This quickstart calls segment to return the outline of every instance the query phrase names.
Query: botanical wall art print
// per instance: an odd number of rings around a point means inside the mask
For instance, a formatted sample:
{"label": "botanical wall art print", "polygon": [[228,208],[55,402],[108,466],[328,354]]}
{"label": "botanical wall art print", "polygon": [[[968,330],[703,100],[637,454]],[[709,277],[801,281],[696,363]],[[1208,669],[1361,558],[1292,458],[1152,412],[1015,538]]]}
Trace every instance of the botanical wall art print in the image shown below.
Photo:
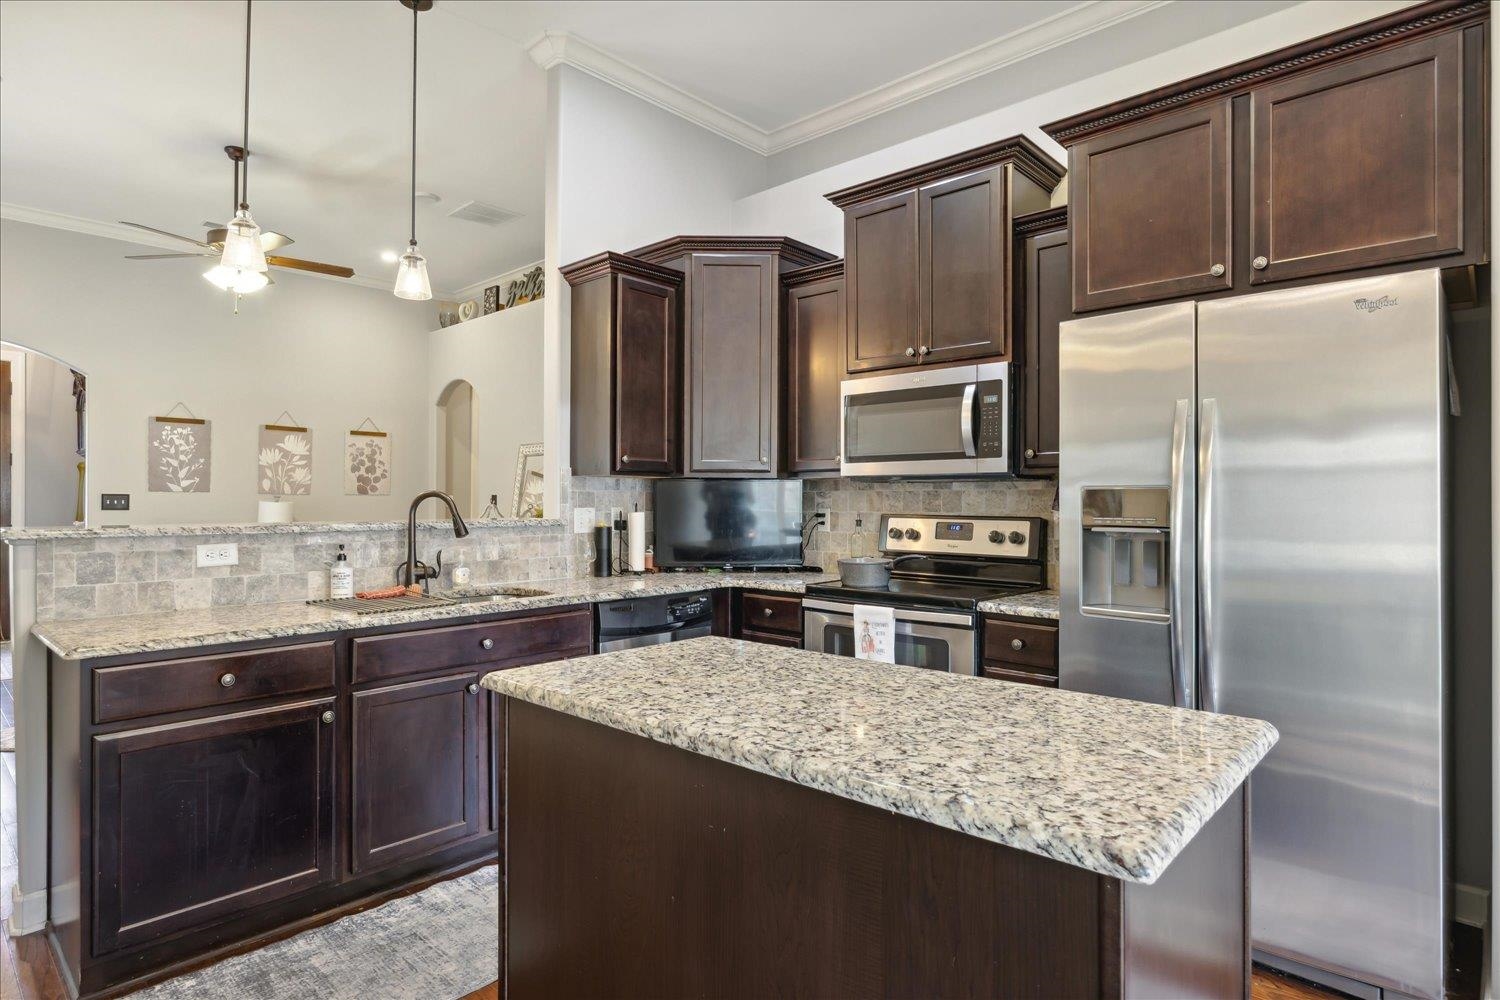
{"label": "botanical wall art print", "polygon": [[175,493],[205,493],[210,491],[211,456],[211,421],[165,417],[153,417],[148,419],[147,470],[147,485],[150,492]]}
{"label": "botanical wall art print", "polygon": [[356,431],[346,433],[344,469],[344,483],[346,495],[360,495],[383,496],[391,494],[391,439],[384,432]]}
{"label": "botanical wall art print", "polygon": [[257,480],[259,494],[278,497],[307,495],[311,493],[312,479],[312,431],[305,429],[294,430],[282,425],[261,425],[259,431]]}

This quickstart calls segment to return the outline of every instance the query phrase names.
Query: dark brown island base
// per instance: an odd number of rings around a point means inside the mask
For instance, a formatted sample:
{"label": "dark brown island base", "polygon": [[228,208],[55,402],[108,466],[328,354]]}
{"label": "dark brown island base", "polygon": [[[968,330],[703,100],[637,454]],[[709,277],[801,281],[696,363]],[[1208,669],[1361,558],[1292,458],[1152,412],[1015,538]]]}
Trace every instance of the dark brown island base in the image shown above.
{"label": "dark brown island base", "polygon": [[719,637],[493,672],[483,682],[503,697],[505,884],[500,913],[502,989],[511,1000],[564,997],[1248,997],[1247,878],[1248,774],[1277,739],[1269,723],[859,661]]}

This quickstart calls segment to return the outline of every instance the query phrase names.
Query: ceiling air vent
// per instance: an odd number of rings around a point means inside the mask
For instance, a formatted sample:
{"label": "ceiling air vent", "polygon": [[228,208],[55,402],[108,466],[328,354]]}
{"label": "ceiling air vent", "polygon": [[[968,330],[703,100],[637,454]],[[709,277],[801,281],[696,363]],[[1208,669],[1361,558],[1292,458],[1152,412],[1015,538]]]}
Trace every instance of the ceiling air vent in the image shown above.
{"label": "ceiling air vent", "polygon": [[472,200],[459,206],[448,213],[449,217],[477,223],[488,226],[498,226],[513,219],[518,218],[520,214],[497,206],[475,200]]}

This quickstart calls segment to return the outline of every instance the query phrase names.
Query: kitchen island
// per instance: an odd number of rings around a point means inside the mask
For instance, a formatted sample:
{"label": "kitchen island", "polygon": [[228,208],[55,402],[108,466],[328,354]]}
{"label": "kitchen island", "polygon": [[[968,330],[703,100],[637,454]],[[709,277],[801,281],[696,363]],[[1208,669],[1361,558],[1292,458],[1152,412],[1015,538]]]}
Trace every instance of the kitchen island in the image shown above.
{"label": "kitchen island", "polygon": [[718,637],[491,672],[482,683],[504,697],[505,889],[501,907],[502,977],[507,997],[578,996],[1243,996],[1248,991],[1246,778],[1277,738],[1264,722],[911,669]]}

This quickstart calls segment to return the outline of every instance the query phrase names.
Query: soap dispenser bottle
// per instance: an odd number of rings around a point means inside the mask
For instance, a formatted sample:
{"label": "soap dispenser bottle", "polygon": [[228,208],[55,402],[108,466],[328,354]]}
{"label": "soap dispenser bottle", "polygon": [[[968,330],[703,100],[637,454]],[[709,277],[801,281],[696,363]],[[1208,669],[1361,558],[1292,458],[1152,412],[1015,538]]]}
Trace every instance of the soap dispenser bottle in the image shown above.
{"label": "soap dispenser bottle", "polygon": [[354,597],[353,571],[348,562],[344,544],[339,544],[336,559],[329,570],[329,595],[331,599],[346,599]]}

